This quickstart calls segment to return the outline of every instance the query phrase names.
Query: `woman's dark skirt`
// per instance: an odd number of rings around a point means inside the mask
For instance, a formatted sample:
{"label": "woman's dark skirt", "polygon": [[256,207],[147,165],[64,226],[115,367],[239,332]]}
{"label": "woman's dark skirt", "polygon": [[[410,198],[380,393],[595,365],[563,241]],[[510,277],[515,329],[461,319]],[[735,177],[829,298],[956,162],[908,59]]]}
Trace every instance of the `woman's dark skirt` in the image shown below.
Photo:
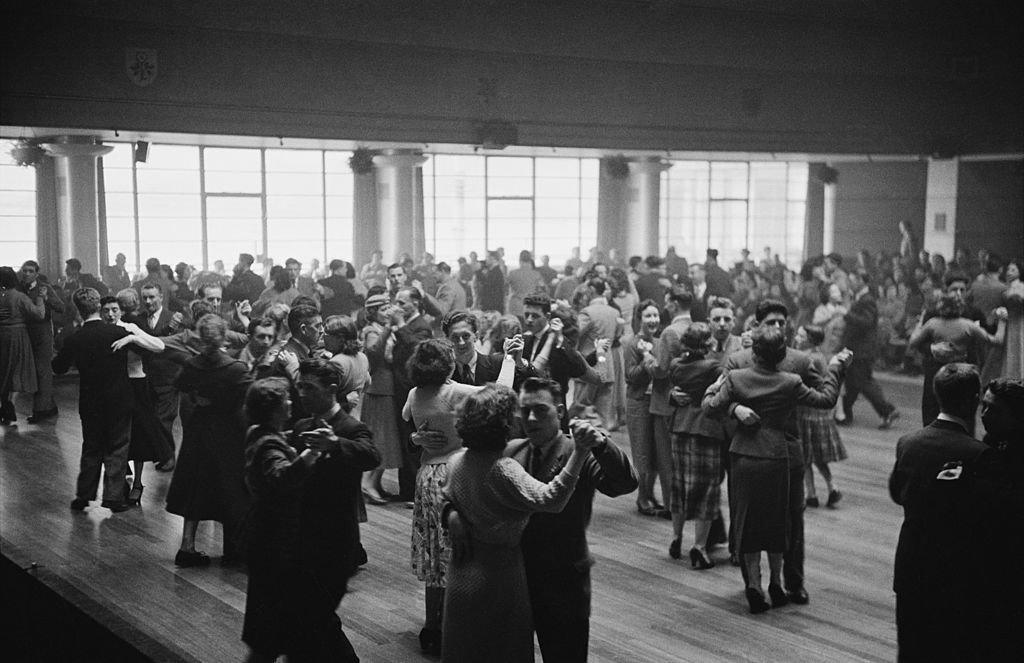
{"label": "woman's dark skirt", "polygon": [[173,455],[174,445],[173,440],[169,440],[167,432],[156,416],[150,385],[147,378],[131,378],[130,382],[133,392],[135,405],[132,414],[131,438],[128,458],[133,461],[161,461],[167,459],[167,448]]}
{"label": "woman's dark skirt", "polygon": [[757,458],[733,453],[731,457],[730,497],[730,514],[732,521],[735,551],[741,553],[752,553],[762,551],[781,553],[788,549],[789,529],[788,514],[789,472],[788,459]]}

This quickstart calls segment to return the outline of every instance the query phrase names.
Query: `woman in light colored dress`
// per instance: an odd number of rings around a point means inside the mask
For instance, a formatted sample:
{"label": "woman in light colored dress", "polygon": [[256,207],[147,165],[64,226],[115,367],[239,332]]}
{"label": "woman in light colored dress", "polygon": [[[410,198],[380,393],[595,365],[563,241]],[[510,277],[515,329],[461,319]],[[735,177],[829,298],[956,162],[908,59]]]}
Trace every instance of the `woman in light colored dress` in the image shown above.
{"label": "woman in light colored dress", "polygon": [[448,462],[449,482],[443,493],[458,511],[472,542],[470,555],[453,557],[448,571],[444,610],[442,660],[448,663],[493,663],[534,661],[531,611],[520,541],[531,512],[559,512],[570,499],[589,448],[598,442],[598,437],[575,436],[576,444],[567,464],[549,484],[543,484],[532,477],[515,460],[503,456],[517,403],[515,393],[502,386],[488,386],[465,399],[456,428],[467,449],[454,454]]}
{"label": "woman in light colored dress", "polygon": [[19,281],[12,267],[0,267],[0,424],[6,425],[16,421],[15,407],[9,396],[14,392],[34,393],[37,389],[37,382],[34,358],[26,324],[26,320],[41,321],[45,316],[45,298],[48,286],[42,286],[35,301],[17,289]]}
{"label": "woman in light colored dress", "polygon": [[325,322],[325,330],[324,343],[327,350],[332,353],[331,362],[342,368],[343,384],[339,384],[339,397],[348,403],[349,413],[356,419],[360,419],[363,393],[370,382],[369,360],[362,351],[362,345],[355,322],[350,316],[336,315],[328,318]]}
{"label": "woman in light colored dress", "polygon": [[[445,587],[445,577],[451,554],[451,548],[447,533],[441,524],[444,501],[443,489],[448,483],[448,458],[461,447],[461,441],[455,429],[456,411],[465,399],[485,387],[454,382],[452,378],[456,365],[453,344],[445,339],[429,339],[418,343],[409,362],[409,374],[414,385],[403,408],[402,417],[416,428],[423,427],[443,434],[444,442],[438,444],[424,443],[425,436],[413,436],[413,443],[422,446],[420,468],[417,473],[413,512],[411,562],[418,579],[426,583],[425,602],[425,624],[420,634],[421,647],[425,653],[440,654],[442,615]],[[499,377],[499,382],[511,388],[515,364]]]}

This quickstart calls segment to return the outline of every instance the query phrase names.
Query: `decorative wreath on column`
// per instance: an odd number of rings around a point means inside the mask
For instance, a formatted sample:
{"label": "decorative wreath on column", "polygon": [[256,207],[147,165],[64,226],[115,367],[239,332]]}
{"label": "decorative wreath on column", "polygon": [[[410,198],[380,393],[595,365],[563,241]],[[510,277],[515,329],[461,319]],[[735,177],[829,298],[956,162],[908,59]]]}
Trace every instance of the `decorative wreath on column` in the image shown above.
{"label": "decorative wreath on column", "polygon": [[626,179],[629,175],[629,161],[624,155],[619,155],[608,158],[604,160],[604,166],[608,175],[612,178],[621,180]]}
{"label": "decorative wreath on column", "polygon": [[352,171],[357,174],[368,174],[373,172],[374,166],[373,159],[375,151],[365,148],[357,148],[353,153],[349,160],[349,164]]}
{"label": "decorative wreath on column", "polygon": [[33,167],[42,161],[46,154],[43,148],[34,142],[29,140],[19,140],[13,146],[10,151],[10,155],[14,163],[19,166],[28,167]]}

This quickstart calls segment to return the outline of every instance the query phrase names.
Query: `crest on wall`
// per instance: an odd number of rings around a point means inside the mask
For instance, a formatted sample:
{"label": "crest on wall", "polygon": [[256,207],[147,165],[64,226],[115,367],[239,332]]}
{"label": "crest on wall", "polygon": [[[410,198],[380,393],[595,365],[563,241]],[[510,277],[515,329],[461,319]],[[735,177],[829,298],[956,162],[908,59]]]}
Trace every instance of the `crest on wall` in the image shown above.
{"label": "crest on wall", "polygon": [[155,49],[133,48],[125,48],[125,60],[126,74],[135,86],[144,87],[151,85],[156,79],[158,71],[157,53]]}

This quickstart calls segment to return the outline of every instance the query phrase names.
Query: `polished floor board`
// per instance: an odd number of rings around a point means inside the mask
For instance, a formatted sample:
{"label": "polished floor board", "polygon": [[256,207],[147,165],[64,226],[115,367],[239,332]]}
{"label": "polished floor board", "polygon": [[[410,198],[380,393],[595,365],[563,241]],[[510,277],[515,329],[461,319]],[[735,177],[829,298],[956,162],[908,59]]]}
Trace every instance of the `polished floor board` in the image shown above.
{"label": "polished floor board", "polygon": [[[730,566],[722,549],[715,552],[716,568],[701,573],[690,569],[687,561],[673,561],[666,554],[672,531],[669,522],[637,515],[633,496],[613,499],[598,495],[589,536],[594,556],[591,661],[634,663],[773,661],[817,663],[824,661],[892,661],[895,657],[894,597],[891,590],[892,558],[902,512],[888,498],[886,483],[897,438],[919,420],[920,380],[885,376],[882,387],[905,413],[892,431],[877,431],[877,418],[865,402],[857,403],[855,425],[841,430],[850,458],[831,467],[844,496],[837,509],[809,509],[806,514],[808,606],[791,606],[758,616],[748,616],[738,569]],[[75,404],[76,383],[67,380],[58,382],[60,417],[54,422],[36,426],[25,424],[0,431],[0,551],[24,567],[36,561],[41,580],[103,607],[112,617],[109,626],[134,637],[146,636],[164,648],[168,660],[224,662],[243,660],[248,650],[240,640],[246,581],[243,572],[218,566],[221,549],[219,524],[202,523],[197,544],[216,558],[210,569],[177,569],[173,563],[182,521],[163,509],[170,477],[146,467],[142,508],[115,515],[95,504],[79,515],[68,510],[79,459],[80,427]],[[339,612],[346,630],[363,662],[384,663],[429,660],[419,653],[417,635],[422,625],[423,588],[409,568],[410,511],[399,505],[369,508],[370,521],[361,530],[371,561],[353,580]],[[684,533],[684,554],[693,536],[690,523]],[[629,447],[624,433],[614,434],[617,444]],[[816,477],[821,502],[826,496],[822,480]],[[18,400],[19,412],[26,415],[26,401]]]}

